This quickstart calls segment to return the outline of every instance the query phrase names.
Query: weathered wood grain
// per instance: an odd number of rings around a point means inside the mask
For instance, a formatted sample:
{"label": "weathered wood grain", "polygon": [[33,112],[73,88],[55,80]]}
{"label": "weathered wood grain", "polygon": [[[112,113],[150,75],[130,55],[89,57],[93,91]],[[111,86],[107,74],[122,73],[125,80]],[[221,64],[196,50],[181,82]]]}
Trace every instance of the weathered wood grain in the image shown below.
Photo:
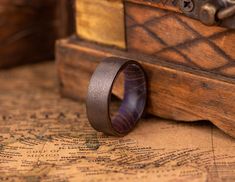
{"label": "weathered wood grain", "polygon": [[122,0],[113,0],[109,1],[105,0],[76,0],[76,31],[78,36],[83,39],[100,43],[113,46],[116,46],[125,49],[125,33],[124,12],[124,8]]}
{"label": "weathered wood grain", "polygon": [[[235,30],[215,26],[211,27],[204,25],[199,21],[185,16],[176,8],[163,1],[127,0],[123,1],[124,6],[120,0],[110,1],[104,0],[100,1],[82,0],[77,0],[77,33],[79,37],[83,39],[100,43],[107,45],[115,45],[119,47],[126,48],[128,52],[132,52],[139,55],[145,55],[154,58],[160,58],[173,63],[178,64],[195,69],[207,71],[229,77],[235,78]],[[125,23],[123,22],[123,8],[125,8]],[[113,6],[118,3],[117,10],[113,10]],[[109,15],[111,10],[119,13]],[[118,37],[119,43],[114,40]]]}
{"label": "weathered wood grain", "polygon": [[127,48],[129,52],[134,52],[137,54],[147,55],[156,58],[164,59],[169,62],[199,70],[203,70],[222,75],[235,78],[235,30],[223,28],[217,26],[211,27],[204,25],[199,21],[187,17],[179,13],[177,13],[153,6],[152,4],[148,5],[147,4],[131,3],[125,2],[126,22],[126,28]]}
{"label": "weathered wood grain", "polygon": [[182,13],[178,7],[179,0],[124,0],[124,2],[129,2],[138,4],[143,5],[145,5],[153,7],[162,9],[167,10],[173,11],[178,13]]}
{"label": "weathered wood grain", "polygon": [[[109,10],[111,4],[117,2],[117,0],[110,1],[106,0],[99,1],[83,0],[77,0],[77,3],[88,3],[77,7],[78,16],[77,17],[77,34],[80,39],[69,39],[58,42],[57,47],[57,64],[61,87],[62,94],[71,98],[84,100],[86,97],[89,80],[98,63],[106,57],[114,56],[132,59],[140,62],[144,67],[147,73],[149,83],[148,87],[149,93],[147,112],[163,118],[186,121],[209,120],[231,136],[235,137],[235,46],[235,31],[220,27],[209,27],[196,20],[186,17],[175,7],[167,5],[163,5],[161,0],[154,1],[142,0],[129,0],[119,1],[121,5],[119,11],[125,9],[125,22],[120,24],[126,26],[120,26],[116,27],[113,20],[117,18],[119,23],[123,20],[121,16],[114,18],[107,17],[105,10]],[[118,79],[113,91],[115,95],[122,97],[123,93],[122,84],[122,79]],[[110,37],[123,35],[125,41],[122,46],[115,43]],[[86,33],[90,31],[93,33],[85,36],[78,32],[82,30]],[[102,11],[94,11],[99,4]],[[112,46],[126,48],[122,51]],[[106,23],[115,27],[112,29],[104,23]],[[90,41],[100,44],[89,43]],[[105,17],[101,21],[100,17]],[[92,27],[92,22],[96,25]]]}
{"label": "weathered wood grain", "polygon": [[51,58],[53,58],[54,53],[54,49],[55,39],[66,36],[72,31],[69,25],[70,18],[67,15],[68,0],[35,0],[31,1],[25,0],[14,0],[10,1],[8,0],[0,1],[0,68],[4,68],[28,62],[34,62]]}
{"label": "weathered wood grain", "polygon": [[[234,79],[230,79],[223,76],[199,70],[190,69],[185,67],[165,62],[157,58],[151,59],[146,59],[146,57],[130,53],[83,42],[74,42],[70,40],[62,40],[57,43],[57,62],[58,74],[60,79],[61,91],[63,95],[75,99],[85,99],[86,97],[89,80],[98,63],[106,57],[115,56],[133,59],[140,62],[144,67],[147,73],[149,84],[149,94],[147,112],[165,118],[184,121],[209,120],[225,132],[234,137],[235,137],[235,83]],[[114,92],[118,97],[122,95],[120,81],[117,87],[116,86]]]}

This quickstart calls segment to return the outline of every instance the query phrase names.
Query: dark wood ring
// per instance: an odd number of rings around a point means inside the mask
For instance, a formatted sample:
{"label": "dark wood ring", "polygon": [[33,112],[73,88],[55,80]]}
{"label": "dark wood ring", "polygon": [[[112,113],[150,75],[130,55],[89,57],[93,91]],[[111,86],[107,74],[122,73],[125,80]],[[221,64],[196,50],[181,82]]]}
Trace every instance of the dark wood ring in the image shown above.
{"label": "dark wood ring", "polygon": [[[141,117],[144,111],[146,103],[147,97],[147,85],[146,76],[143,69],[140,64],[134,61],[118,58],[111,57],[106,59],[99,64],[91,78],[88,90],[87,103],[87,113],[88,119],[93,128],[97,130],[106,134],[118,136],[122,136],[130,132],[135,126],[137,122]],[[122,103],[118,111],[112,119],[110,115],[109,107],[111,99],[112,88],[116,78],[122,71],[124,74],[124,95]]]}

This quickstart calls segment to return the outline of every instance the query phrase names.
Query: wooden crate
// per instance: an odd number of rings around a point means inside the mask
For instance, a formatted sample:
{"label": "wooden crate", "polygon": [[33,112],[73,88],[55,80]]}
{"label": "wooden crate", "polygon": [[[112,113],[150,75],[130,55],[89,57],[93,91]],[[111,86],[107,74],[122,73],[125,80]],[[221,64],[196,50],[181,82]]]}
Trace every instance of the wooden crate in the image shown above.
{"label": "wooden crate", "polygon": [[[85,99],[86,97],[89,80],[98,63],[107,57],[114,56],[132,59],[140,62],[144,67],[147,73],[149,84],[148,88],[149,94],[147,112],[164,118],[185,121],[209,120],[229,134],[235,137],[235,43],[235,31],[233,30],[217,26],[211,27],[204,25],[199,21],[187,17],[178,11],[175,7],[167,6],[157,3],[138,0],[114,1],[105,1],[105,5],[96,0],[77,0],[77,12],[77,29],[76,36],[63,40],[57,42],[57,65],[60,81],[62,94],[71,98],[78,99]],[[116,14],[108,18],[106,22],[98,20],[106,17],[105,11],[109,12],[111,7]],[[121,98],[121,80],[118,86],[114,88],[114,93]],[[112,29],[112,24],[115,28],[116,19],[119,19],[118,25],[119,28],[115,37],[114,35],[116,28]],[[113,7],[112,3],[119,4]],[[93,9],[98,10],[93,13]]]}

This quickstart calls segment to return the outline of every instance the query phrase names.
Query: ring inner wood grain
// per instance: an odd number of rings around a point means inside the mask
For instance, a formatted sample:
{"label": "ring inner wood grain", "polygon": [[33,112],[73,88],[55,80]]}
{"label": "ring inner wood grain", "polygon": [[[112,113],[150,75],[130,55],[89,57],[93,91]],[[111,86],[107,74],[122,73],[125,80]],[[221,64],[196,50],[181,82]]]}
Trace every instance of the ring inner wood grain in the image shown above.
{"label": "ring inner wood grain", "polygon": [[142,69],[138,66],[134,64],[130,64],[123,70],[124,76],[124,95],[123,100],[119,109],[115,116],[112,119],[112,125],[117,132],[122,133],[126,133],[133,129],[137,122],[140,118],[144,110],[146,102],[147,93],[146,84],[146,80],[145,75]]}

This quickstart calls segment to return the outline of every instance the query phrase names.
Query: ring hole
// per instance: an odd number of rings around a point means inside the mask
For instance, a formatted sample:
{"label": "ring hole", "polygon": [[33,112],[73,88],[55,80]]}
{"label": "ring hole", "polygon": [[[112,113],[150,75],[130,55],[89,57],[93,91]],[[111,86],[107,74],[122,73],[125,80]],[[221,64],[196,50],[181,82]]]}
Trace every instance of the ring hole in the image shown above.
{"label": "ring hole", "polygon": [[119,74],[116,78],[113,87],[112,92],[119,98],[123,100],[118,102],[113,96],[114,102],[111,102],[110,112],[110,116],[112,121],[112,125],[115,130],[120,133],[126,133],[133,129],[137,122],[140,118],[143,112],[145,105],[147,93],[146,92],[146,80],[145,75],[142,69],[138,65],[134,64],[129,64]]}
{"label": "ring hole", "polygon": [[117,114],[120,107],[122,103],[122,101],[124,97],[124,80],[125,76],[123,72],[120,72],[116,78],[114,83],[113,85],[111,98],[110,109],[111,120],[113,120],[116,114]]}

